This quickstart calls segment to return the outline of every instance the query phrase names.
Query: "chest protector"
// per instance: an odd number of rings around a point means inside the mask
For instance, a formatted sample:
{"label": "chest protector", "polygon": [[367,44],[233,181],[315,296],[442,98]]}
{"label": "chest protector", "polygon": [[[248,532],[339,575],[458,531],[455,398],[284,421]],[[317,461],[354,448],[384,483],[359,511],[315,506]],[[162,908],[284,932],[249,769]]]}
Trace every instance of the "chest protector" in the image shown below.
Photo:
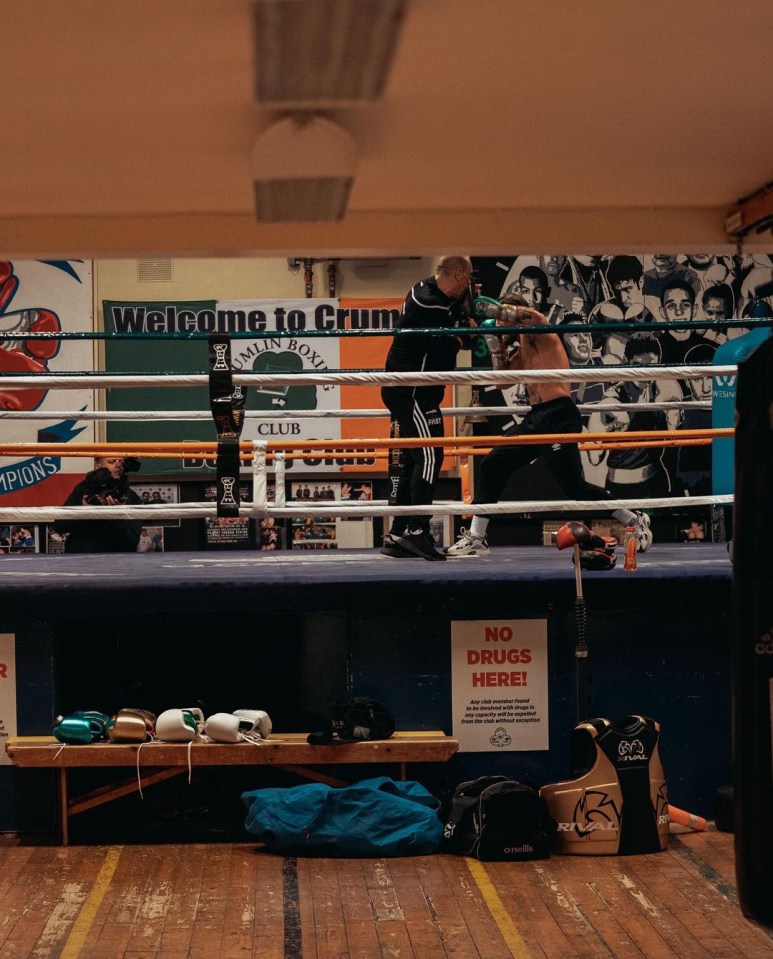
{"label": "chest protector", "polygon": [[668,833],[667,792],[658,746],[661,726],[652,719],[638,715],[624,717],[617,724],[605,719],[594,719],[578,724],[572,732],[572,768],[578,771],[574,779],[543,786],[540,791],[557,826],[554,852],[587,855],[620,855],[659,852],[666,848]]}

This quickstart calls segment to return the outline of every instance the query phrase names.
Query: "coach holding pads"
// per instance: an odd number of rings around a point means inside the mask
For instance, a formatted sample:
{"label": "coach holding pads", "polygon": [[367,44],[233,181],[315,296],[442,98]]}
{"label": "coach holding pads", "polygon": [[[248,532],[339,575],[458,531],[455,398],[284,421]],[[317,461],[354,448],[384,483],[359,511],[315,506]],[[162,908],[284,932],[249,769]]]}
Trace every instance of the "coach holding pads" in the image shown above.
{"label": "coach holding pads", "polygon": [[[470,281],[473,270],[470,257],[455,255],[441,258],[432,276],[416,283],[406,297],[398,323],[397,329],[447,328],[476,324],[466,314],[465,303],[470,303]],[[392,417],[391,434],[393,438],[440,437],[444,435],[443,420],[439,407],[445,392],[445,385],[391,386],[382,388],[382,398]],[[414,372],[447,371],[455,368],[458,350],[473,345],[462,336],[395,336],[385,362],[385,372]],[[395,471],[389,468],[393,484],[390,499],[392,505],[431,505],[443,457],[442,448],[400,449]],[[430,561],[446,559],[445,555],[437,550],[429,526],[431,511],[425,516],[395,516],[381,552],[393,558],[421,557]]]}

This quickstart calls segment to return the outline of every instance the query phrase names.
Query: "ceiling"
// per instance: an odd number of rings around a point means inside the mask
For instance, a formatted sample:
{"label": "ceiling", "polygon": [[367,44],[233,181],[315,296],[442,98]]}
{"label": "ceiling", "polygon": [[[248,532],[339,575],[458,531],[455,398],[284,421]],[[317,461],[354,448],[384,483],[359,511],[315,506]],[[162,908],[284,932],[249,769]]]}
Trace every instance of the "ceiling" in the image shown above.
{"label": "ceiling", "polygon": [[[640,4],[598,0],[410,0],[383,96],[374,103],[327,112],[358,144],[359,163],[347,215],[337,223],[257,224],[249,155],[259,134],[279,116],[255,102],[251,0],[136,0],[112,5],[98,0],[8,0],[3,4],[2,111],[0,257],[249,256],[402,256],[458,250],[484,256],[513,252],[716,252],[729,248],[723,225],[729,207],[773,179],[773,91],[769,70],[773,20],[771,0],[650,0]],[[746,249],[771,250],[769,233],[748,238]]]}

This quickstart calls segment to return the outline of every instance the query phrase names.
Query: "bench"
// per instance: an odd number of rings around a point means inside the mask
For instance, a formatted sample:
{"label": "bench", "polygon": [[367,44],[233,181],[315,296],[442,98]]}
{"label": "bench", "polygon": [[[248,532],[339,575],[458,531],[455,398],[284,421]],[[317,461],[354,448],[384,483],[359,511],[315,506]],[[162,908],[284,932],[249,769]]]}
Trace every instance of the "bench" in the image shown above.
{"label": "bench", "polygon": [[[69,837],[69,820],[73,816],[156,783],[187,772],[190,767],[268,765],[295,773],[307,779],[339,787],[347,783],[307,767],[354,764],[399,764],[399,779],[405,779],[406,763],[445,762],[459,749],[459,742],[440,731],[397,731],[390,739],[331,745],[308,745],[306,733],[272,734],[271,738],[256,745],[249,743],[225,744],[197,741],[190,744],[158,742],[133,744],[99,742],[86,745],[62,744],[50,736],[10,737],[6,742],[6,752],[14,765],[26,768],[54,768],[58,770],[58,813],[61,844],[67,846]],[[133,767],[137,774],[72,798],[68,796],[67,769],[85,767]]]}

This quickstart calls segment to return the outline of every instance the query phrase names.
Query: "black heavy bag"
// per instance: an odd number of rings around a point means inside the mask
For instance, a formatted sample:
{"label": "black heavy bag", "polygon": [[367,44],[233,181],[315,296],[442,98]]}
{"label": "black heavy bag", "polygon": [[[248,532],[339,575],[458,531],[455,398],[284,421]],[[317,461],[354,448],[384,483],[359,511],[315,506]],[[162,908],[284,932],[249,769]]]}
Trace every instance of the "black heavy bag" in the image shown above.
{"label": "black heavy bag", "polygon": [[773,809],[772,729],[773,719],[773,548],[768,523],[773,496],[773,339],[767,339],[739,368],[736,409],[735,466],[735,497],[733,531],[734,677],[734,716],[735,798],[734,823],[736,874],[739,899],[745,917],[773,926],[773,829],[770,822]]}

